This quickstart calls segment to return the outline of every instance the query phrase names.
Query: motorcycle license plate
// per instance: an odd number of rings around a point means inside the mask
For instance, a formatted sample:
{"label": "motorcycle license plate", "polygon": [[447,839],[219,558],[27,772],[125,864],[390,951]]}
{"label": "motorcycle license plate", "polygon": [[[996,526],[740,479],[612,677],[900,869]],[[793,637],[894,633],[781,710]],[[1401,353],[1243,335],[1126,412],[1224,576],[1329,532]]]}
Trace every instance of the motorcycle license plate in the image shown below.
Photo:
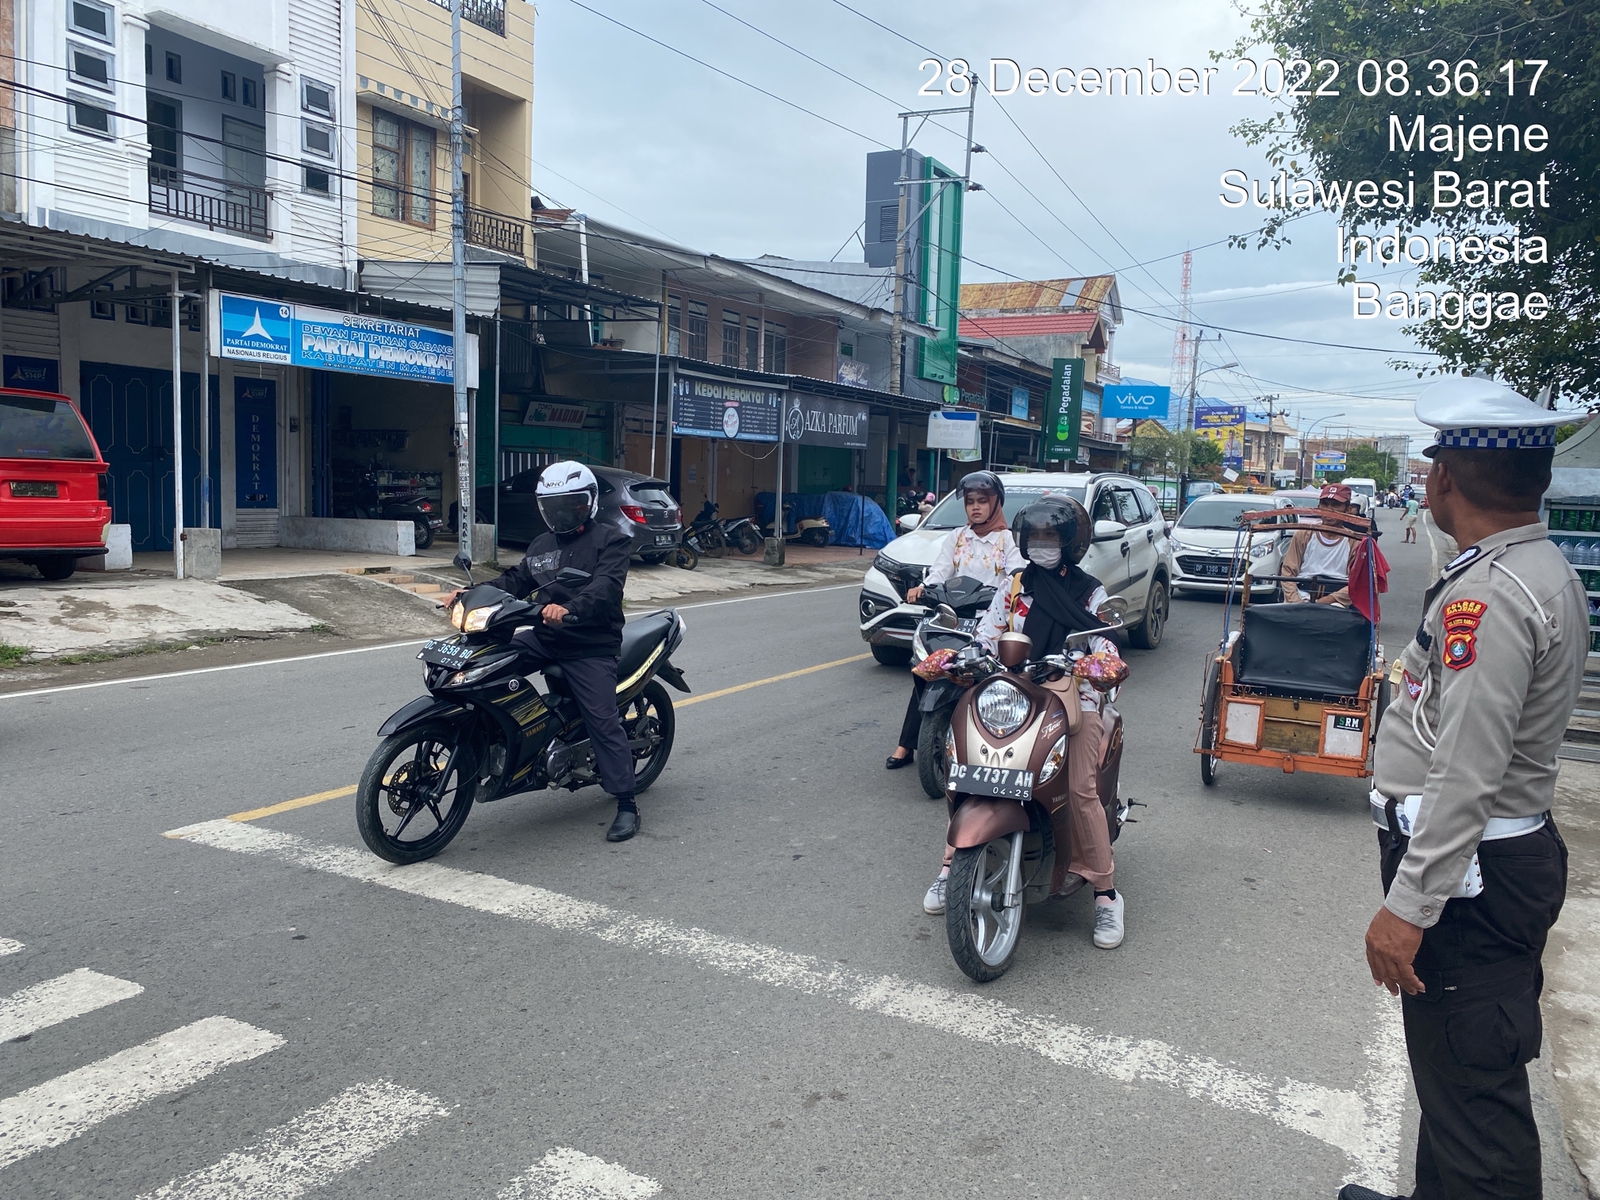
{"label": "motorcycle license plate", "polygon": [[948,783],[949,790],[960,793],[1023,800],[1030,798],[1034,780],[1033,772],[1021,769],[989,767],[981,765],[957,763],[950,765]]}
{"label": "motorcycle license plate", "polygon": [[425,663],[457,669],[462,669],[472,656],[474,648],[462,642],[434,639],[425,643],[419,656]]}
{"label": "motorcycle license plate", "polygon": [[658,545],[675,545],[677,540],[675,534],[657,534],[654,542]]}

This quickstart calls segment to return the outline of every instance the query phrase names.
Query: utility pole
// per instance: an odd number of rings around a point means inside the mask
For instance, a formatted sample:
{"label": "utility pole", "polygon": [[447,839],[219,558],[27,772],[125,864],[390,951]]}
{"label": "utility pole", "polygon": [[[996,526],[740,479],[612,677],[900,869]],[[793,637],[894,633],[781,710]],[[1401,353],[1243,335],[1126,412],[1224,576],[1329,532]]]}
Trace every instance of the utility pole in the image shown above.
{"label": "utility pole", "polygon": [[1266,403],[1266,441],[1265,454],[1267,478],[1266,482],[1269,487],[1276,485],[1272,477],[1274,458],[1274,422],[1278,416],[1288,416],[1288,410],[1277,410],[1273,407],[1281,398],[1281,394],[1272,394],[1257,398]]}
{"label": "utility pole", "polygon": [[461,61],[461,0],[451,0],[452,102],[450,132],[452,175],[451,215],[453,375],[455,438],[457,454],[458,514],[457,524],[458,551],[471,565],[475,501],[474,475],[469,430],[469,386],[467,376],[464,238],[466,213],[463,192],[463,103]]}

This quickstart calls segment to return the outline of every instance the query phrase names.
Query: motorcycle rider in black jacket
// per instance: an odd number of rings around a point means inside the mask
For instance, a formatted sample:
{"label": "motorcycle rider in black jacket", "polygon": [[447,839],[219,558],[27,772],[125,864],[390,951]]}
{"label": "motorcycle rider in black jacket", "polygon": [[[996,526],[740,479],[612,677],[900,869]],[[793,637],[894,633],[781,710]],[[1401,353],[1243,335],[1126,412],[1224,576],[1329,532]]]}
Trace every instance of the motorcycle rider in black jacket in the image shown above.
{"label": "motorcycle rider in black jacket", "polygon": [[[532,671],[558,662],[583,716],[604,789],[617,800],[617,813],[605,837],[615,843],[634,837],[641,822],[635,799],[634,761],[616,702],[617,668],[624,622],[622,599],[630,558],[630,539],[617,528],[597,521],[599,488],[594,473],[581,463],[565,461],[552,464],[542,472],[535,494],[540,513],[549,530],[530,543],[523,560],[489,583],[521,599],[539,587],[546,586],[541,628],[523,630],[514,637]],[[591,574],[590,580],[574,590],[552,582],[560,571],[570,566]]]}

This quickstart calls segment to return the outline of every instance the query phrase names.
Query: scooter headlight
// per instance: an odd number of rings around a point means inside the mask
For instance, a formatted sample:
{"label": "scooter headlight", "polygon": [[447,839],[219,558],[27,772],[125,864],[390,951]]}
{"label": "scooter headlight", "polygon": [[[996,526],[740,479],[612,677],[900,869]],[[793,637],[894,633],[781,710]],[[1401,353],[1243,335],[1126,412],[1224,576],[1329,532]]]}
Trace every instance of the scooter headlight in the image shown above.
{"label": "scooter headlight", "polygon": [[452,605],[450,612],[450,622],[453,627],[459,631],[463,629],[466,612],[464,605],[459,601]]}
{"label": "scooter headlight", "polygon": [[1006,737],[1017,731],[1027,719],[1030,709],[1030,704],[1026,694],[1014,685],[1004,680],[996,680],[985,687],[979,695],[977,705],[979,718],[988,731],[996,737]]}
{"label": "scooter headlight", "polygon": [[1039,773],[1038,782],[1042,784],[1053,778],[1060,771],[1066,759],[1068,744],[1068,735],[1063,734],[1052,747]]}
{"label": "scooter headlight", "polygon": [[484,631],[492,619],[501,610],[501,603],[477,608],[466,614],[464,621],[460,628],[466,633],[476,633]]}
{"label": "scooter headlight", "polygon": [[470,669],[457,671],[451,674],[445,682],[444,686],[451,687],[461,686],[473,683],[482,678],[502,665],[503,660],[497,660],[490,663]]}

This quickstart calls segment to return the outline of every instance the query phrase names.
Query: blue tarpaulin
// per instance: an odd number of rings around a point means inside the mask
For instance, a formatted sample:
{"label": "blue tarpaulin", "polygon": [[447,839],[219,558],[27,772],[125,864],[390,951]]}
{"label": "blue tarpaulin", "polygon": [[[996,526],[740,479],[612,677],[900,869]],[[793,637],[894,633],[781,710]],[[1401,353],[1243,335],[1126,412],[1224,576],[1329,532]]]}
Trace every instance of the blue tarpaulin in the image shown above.
{"label": "blue tarpaulin", "polygon": [[[859,494],[848,492],[832,492],[821,495],[784,494],[784,503],[790,507],[785,534],[793,534],[800,518],[823,517],[831,527],[830,544],[877,549],[887,544],[894,536],[888,517],[877,503]],[[756,517],[765,526],[772,521],[774,493],[762,492],[755,496]]]}

